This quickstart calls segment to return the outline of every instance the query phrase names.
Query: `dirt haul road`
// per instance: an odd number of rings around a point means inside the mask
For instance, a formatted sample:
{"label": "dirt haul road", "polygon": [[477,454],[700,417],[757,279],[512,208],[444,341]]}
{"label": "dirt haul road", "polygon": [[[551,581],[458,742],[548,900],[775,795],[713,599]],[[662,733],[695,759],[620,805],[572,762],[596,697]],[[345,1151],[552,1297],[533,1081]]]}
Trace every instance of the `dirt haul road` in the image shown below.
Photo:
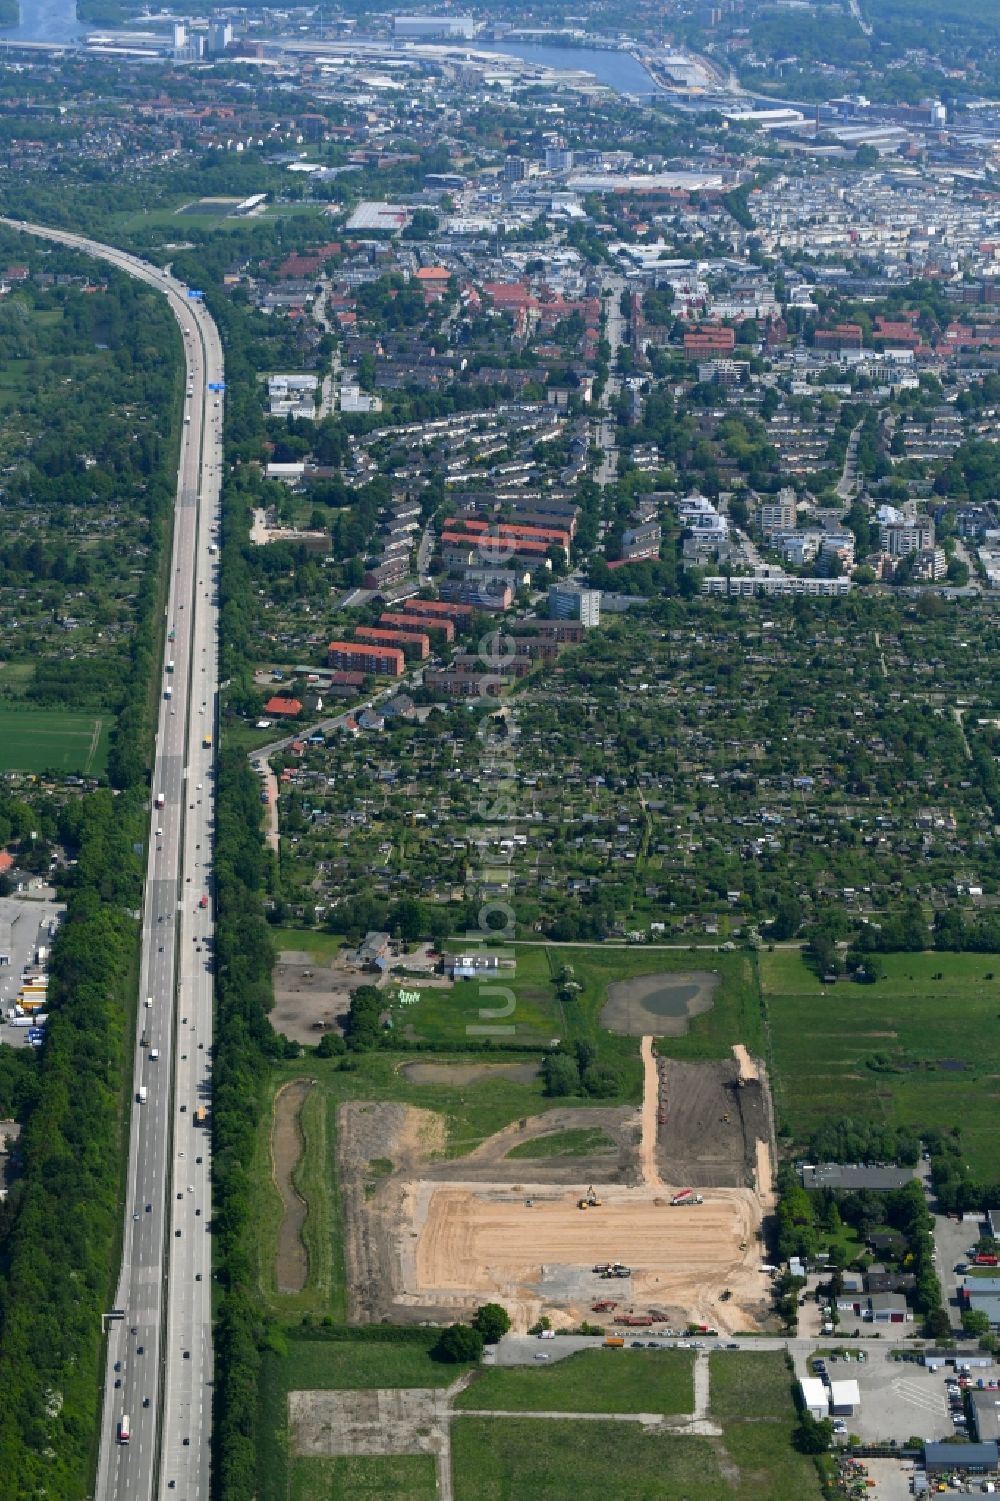
{"label": "dirt haul road", "polygon": [[[609,1296],[638,1311],[651,1306],[683,1311],[683,1317],[729,1330],[755,1327],[752,1311],[766,1301],[769,1283],[761,1268],[759,1203],[749,1189],[717,1190],[699,1207],[671,1208],[664,1191],[600,1185],[601,1207],[579,1210],[580,1191],[528,1183],[500,1190],[473,1183],[437,1183],[425,1181],[410,1185],[406,1197],[408,1226],[398,1240],[399,1305],[450,1307],[495,1296],[508,1307],[517,1327],[526,1327],[543,1308],[558,1322],[572,1323],[589,1313],[592,1301]],[[631,1278],[608,1282],[591,1270],[596,1263],[624,1260],[632,1269]],[[731,1291],[731,1300],[719,1300],[725,1288]]]}

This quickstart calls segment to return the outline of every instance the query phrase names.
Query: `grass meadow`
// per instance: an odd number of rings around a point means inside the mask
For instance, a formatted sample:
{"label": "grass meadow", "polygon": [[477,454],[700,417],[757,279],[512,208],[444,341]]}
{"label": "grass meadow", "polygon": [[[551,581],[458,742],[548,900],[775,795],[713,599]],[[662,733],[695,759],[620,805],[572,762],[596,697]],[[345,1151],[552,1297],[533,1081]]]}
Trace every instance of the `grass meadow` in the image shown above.
{"label": "grass meadow", "polygon": [[760,954],[760,974],[771,1044],[772,1075],[779,1131],[801,1143],[825,1120],[837,1115],[880,1120],[912,1128],[960,1126],[968,1161],[974,1172],[988,1176],[995,1166],[995,1125],[1000,1099],[1000,955],[924,953],[878,956],[884,978],[869,987],[843,980],[825,988],[793,950]]}

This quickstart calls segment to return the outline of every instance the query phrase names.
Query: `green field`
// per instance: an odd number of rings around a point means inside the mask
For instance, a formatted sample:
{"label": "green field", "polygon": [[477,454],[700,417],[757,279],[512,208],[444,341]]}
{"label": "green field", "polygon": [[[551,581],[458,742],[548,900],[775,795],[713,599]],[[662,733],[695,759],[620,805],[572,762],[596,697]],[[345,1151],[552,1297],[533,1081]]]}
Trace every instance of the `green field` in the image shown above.
{"label": "green field", "polygon": [[[534,1496],[549,1501],[609,1501],[626,1497],[633,1501],[716,1501],[730,1496],[710,1439],[683,1436],[647,1434],[637,1425],[595,1421],[579,1422],[464,1417],[451,1422],[453,1481],[456,1501],[513,1501]],[[758,1492],[755,1501],[768,1493]]]}
{"label": "green field", "polygon": [[[484,1026],[495,1020],[498,1027],[513,1027],[513,1033],[497,1035],[497,1045],[539,1046],[554,1036],[569,1040],[599,1037],[602,1059],[622,1068],[637,1057],[638,1041],[604,1032],[599,1023],[610,983],[647,974],[709,969],[721,976],[711,1009],[692,1020],[686,1035],[667,1039],[661,1049],[672,1056],[695,1059],[727,1057],[734,1041],[743,1041],[753,1053],[761,1051],[763,1044],[758,990],[750,958],[746,954],[681,950],[655,950],[633,947],[515,944],[516,968],[494,977],[463,981],[447,989],[422,989],[420,1003],[398,1008],[396,1025],[406,1027],[408,1036],[436,1044],[460,1046],[481,1036]],[[559,999],[560,977],[564,970],[580,989],[572,1000]],[[502,1011],[505,1005],[504,988],[513,994],[514,1002],[508,1013],[490,1019],[487,1010]],[[447,948],[460,953],[462,944],[451,940]]]}
{"label": "green field", "polygon": [[437,1490],[435,1460],[429,1455],[343,1457],[332,1459],[298,1459],[293,1462],[289,1501],[389,1501],[435,1501]]}
{"label": "green field", "polygon": [[776,1351],[747,1351],[738,1352],[718,1351],[710,1354],[710,1404],[712,1416],[720,1420],[786,1417],[791,1411],[791,1389],[793,1378],[783,1353]]}
{"label": "green field", "polygon": [[0,705],[0,771],[50,772],[97,777],[104,773],[107,765],[108,745],[112,716],[53,710],[29,710]]}
{"label": "green field", "polygon": [[1000,1099],[1000,956],[983,954],[898,954],[878,956],[884,978],[869,987],[843,980],[824,989],[795,952],[760,955],[760,970],[767,1010],[779,1131],[801,1143],[831,1115],[880,1120],[913,1129],[960,1126],[967,1160],[974,1174],[989,1177],[995,1165],[995,1125]]}
{"label": "green field", "polygon": [[[256,1432],[258,1465],[256,1490],[260,1501],[286,1501],[289,1470],[299,1476],[298,1485],[333,1484],[340,1461],[328,1467],[320,1461],[318,1482],[312,1462],[288,1460],[287,1395],[290,1390],[326,1390],[386,1387],[439,1387],[454,1381],[464,1368],[433,1361],[428,1353],[438,1338],[436,1330],[411,1330],[403,1340],[384,1341],[360,1339],[340,1340],[300,1338],[295,1331],[279,1330],[271,1336],[271,1347],[263,1356],[259,1390]],[[329,1489],[293,1491],[304,1498],[353,1494]]]}
{"label": "green field", "polygon": [[498,1027],[513,1028],[513,1033],[498,1034],[498,1042],[524,1046],[540,1046],[553,1036],[568,1035],[572,1022],[557,998],[544,947],[517,951],[516,969],[481,979],[460,981],[446,988],[422,988],[415,979],[405,987],[420,990],[421,998],[418,1004],[398,1007],[398,1025],[404,1025],[415,1037],[435,1044],[461,1046],[478,1039],[491,1020],[484,1012],[504,1009],[505,997],[490,993],[509,988],[515,998],[514,1010],[495,1021]]}
{"label": "green field", "polygon": [[687,1351],[622,1351],[598,1349],[578,1352],[550,1366],[495,1367],[483,1371],[456,1399],[455,1408],[475,1410],[586,1412],[647,1412],[671,1415],[692,1413],[694,1407],[693,1354]]}
{"label": "green field", "polygon": [[309,929],[301,929],[286,927],[274,927],[269,930],[273,942],[277,951],[293,951],[306,952],[319,963],[325,963],[331,960],[344,944],[345,940],[342,936]]}
{"label": "green field", "polygon": [[582,1156],[616,1149],[614,1141],[601,1130],[578,1129],[553,1132],[517,1145],[505,1154],[507,1159],[542,1159],[559,1156]]}

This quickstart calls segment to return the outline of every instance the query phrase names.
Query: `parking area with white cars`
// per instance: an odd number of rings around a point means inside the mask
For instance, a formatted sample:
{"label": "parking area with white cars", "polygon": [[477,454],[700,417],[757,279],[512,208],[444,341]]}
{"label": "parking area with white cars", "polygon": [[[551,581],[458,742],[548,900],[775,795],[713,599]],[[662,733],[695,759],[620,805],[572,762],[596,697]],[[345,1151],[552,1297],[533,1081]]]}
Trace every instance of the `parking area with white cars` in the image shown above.
{"label": "parking area with white cars", "polygon": [[[25,984],[47,975],[47,962],[53,939],[65,912],[65,904],[40,894],[29,896],[0,897],[0,1037],[9,1046],[26,1046],[32,1041],[35,1030],[26,1025],[27,1015],[18,1003]],[[47,1015],[47,1001],[37,1007],[37,1014]]]}

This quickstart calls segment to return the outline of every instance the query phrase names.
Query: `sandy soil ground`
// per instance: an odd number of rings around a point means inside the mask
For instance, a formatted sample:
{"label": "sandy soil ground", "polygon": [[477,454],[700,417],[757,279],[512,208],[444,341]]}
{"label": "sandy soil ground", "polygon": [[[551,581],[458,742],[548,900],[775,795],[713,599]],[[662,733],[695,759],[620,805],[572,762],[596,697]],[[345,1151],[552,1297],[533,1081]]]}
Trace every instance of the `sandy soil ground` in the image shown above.
{"label": "sandy soil ground", "polygon": [[298,1079],[284,1086],[275,1096],[271,1136],[272,1175],[283,1203],[283,1215],[278,1235],[275,1257],[275,1281],[278,1291],[285,1293],[298,1293],[304,1288],[308,1272],[308,1263],[302,1233],[308,1206],[293,1184],[293,1175],[302,1155],[303,1143],[299,1120],[302,1105],[311,1087],[310,1080]]}
{"label": "sandy soil ground", "polygon": [[641,1053],[644,1070],[644,1090],[641,1121],[641,1133],[639,1153],[642,1182],[647,1186],[662,1189],[663,1185],[656,1159],[657,1137],[657,1116],[659,1089],[659,1075],[652,1037],[647,1036],[642,1038]]}
{"label": "sandy soil ground", "polygon": [[338,971],[313,959],[307,952],[285,951],[280,954],[273,975],[275,1004],[269,1016],[275,1030],[303,1044],[315,1045],[323,1030],[340,1030],[341,1020],[349,1010],[351,991],[364,981],[359,971]]}
{"label": "sandy soil ground", "polygon": [[612,1032],[633,1036],[681,1036],[687,1032],[689,1019],[710,1009],[719,983],[719,975],[709,971],[655,973],[616,982],[608,987],[607,1000],[600,1017],[601,1026]]}
{"label": "sandy soil ground", "polygon": [[[679,1322],[692,1318],[725,1330],[753,1327],[752,1308],[765,1300],[770,1279],[760,1271],[761,1251],[756,1235],[761,1216],[756,1197],[750,1190],[716,1191],[698,1209],[671,1209],[664,1194],[615,1186],[600,1188],[601,1207],[581,1211],[576,1204],[580,1191],[554,1191],[549,1183],[525,1183],[518,1194],[477,1184],[440,1184],[423,1181],[411,1185],[405,1199],[410,1227],[398,1240],[400,1292],[395,1301],[402,1306],[466,1307],[489,1296],[505,1303],[517,1328],[526,1328],[543,1310],[568,1325],[589,1314],[592,1302],[604,1297],[618,1298],[622,1310],[660,1307]],[[591,1270],[596,1263],[620,1259],[632,1266],[632,1277],[608,1282]],[[719,1301],[727,1288],[732,1300]]]}
{"label": "sandy soil ground", "polygon": [[732,1050],[739,1066],[739,1075],[742,1080],[759,1080],[760,1075],[757,1061],[753,1059],[743,1044],[734,1044]]}
{"label": "sandy soil ground", "polygon": [[458,1087],[491,1078],[503,1078],[521,1083],[531,1083],[539,1074],[539,1067],[532,1063],[489,1064],[429,1063],[413,1063],[404,1065],[400,1071],[407,1081],[414,1084],[439,1085]]}

